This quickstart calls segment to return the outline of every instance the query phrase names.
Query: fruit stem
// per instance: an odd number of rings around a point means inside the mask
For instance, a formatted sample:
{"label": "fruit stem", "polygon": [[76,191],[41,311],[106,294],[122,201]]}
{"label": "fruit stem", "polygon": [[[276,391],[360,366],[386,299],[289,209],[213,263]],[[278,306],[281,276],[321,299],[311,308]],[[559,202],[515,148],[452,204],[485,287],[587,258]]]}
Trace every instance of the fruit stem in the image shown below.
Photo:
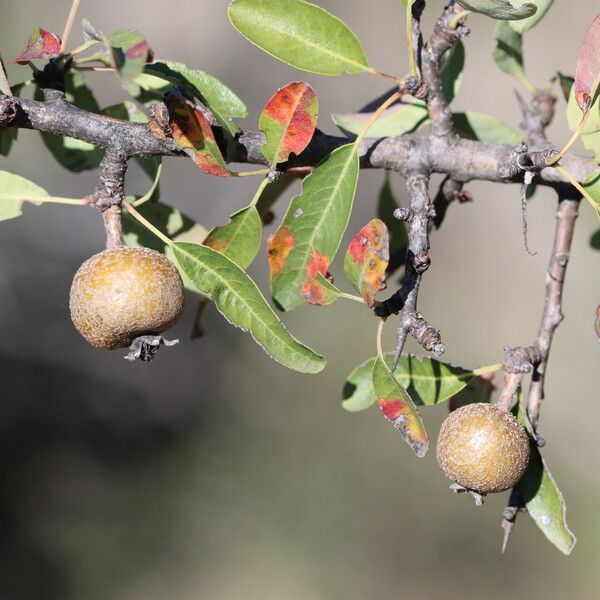
{"label": "fruit stem", "polygon": [[472,371],[475,376],[477,376],[488,373],[493,373],[502,370],[504,364],[500,362],[492,365],[481,367]]}
{"label": "fruit stem", "polygon": [[409,68],[409,76],[416,77],[418,76],[415,58],[414,47],[412,41],[412,2],[408,1],[405,3],[406,17],[406,39]]}
{"label": "fruit stem", "polygon": [[377,331],[376,338],[377,353],[379,357],[385,364],[385,360],[383,352],[382,343],[382,339],[383,331],[386,320],[386,318],[380,318]]}
{"label": "fruit stem", "polygon": [[559,164],[551,165],[568,180],[590,203],[596,212],[600,218],[600,209],[594,199],[576,179],[572,176],[570,172]]}
{"label": "fruit stem", "polygon": [[102,213],[106,234],[106,249],[114,249],[123,247],[124,243],[122,231],[121,208],[119,205],[113,205],[106,209]]}
{"label": "fruit stem", "polygon": [[6,95],[11,96],[12,94],[11,88],[6,75],[2,61],[0,56],[0,91]]}
{"label": "fruit stem", "polygon": [[168,246],[173,246],[173,241],[153,225],[144,217],[131,205],[127,203],[126,210],[140,223],[155,235]]}
{"label": "fruit stem", "polygon": [[78,8],[79,8],[80,0],[73,0],[69,14],[66,22],[61,41],[61,51],[64,52],[75,18]]}
{"label": "fruit stem", "polygon": [[368,122],[363,126],[358,135],[354,143],[357,147],[359,145],[373,124],[386,109],[402,97],[402,91],[397,91],[389,97],[386,101],[382,103],[372,115]]}

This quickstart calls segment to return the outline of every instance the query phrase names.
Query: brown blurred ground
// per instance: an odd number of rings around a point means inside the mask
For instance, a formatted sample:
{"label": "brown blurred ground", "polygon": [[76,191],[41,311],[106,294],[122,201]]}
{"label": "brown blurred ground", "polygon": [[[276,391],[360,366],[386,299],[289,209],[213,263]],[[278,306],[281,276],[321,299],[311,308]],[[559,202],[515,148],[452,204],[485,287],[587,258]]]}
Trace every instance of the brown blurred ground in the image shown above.
{"label": "brown blurred ground", "polygon": [[[0,404],[0,599],[93,599],[330,600],[464,598],[596,598],[599,590],[598,549],[600,540],[597,376],[598,342],[593,335],[593,311],[600,298],[598,258],[587,242],[597,225],[591,211],[583,205],[565,292],[565,320],[555,340],[542,423],[546,456],[568,500],[568,521],[580,539],[572,557],[566,559],[546,541],[526,516],[521,516],[507,555],[501,557],[499,519],[505,498],[491,498],[481,510],[449,492],[432,453],[417,461],[375,411],[350,416],[340,408],[340,391],[347,371],[374,352],[374,320],[358,306],[341,304],[329,309],[304,308],[284,317],[292,330],[329,357],[329,368],[319,376],[296,375],[269,361],[246,335],[232,329],[212,309],[205,320],[209,336],[191,344],[188,337],[195,306],[190,296],[186,316],[175,332],[183,342],[150,365],[126,363],[118,353],[102,353],[86,346],[68,321],[67,298],[70,280],[78,265],[103,244],[99,217],[88,209],[26,208],[24,218],[0,224],[0,365],[2,397]],[[453,207],[432,245],[433,263],[423,286],[421,309],[443,332],[449,362],[472,367],[499,361],[503,345],[528,343],[535,334],[543,299],[544,273],[553,226],[555,201],[551,193],[539,190],[530,206],[530,246],[539,253],[530,258],[522,246],[518,188],[472,183],[475,204]],[[129,25],[146,34],[157,56],[185,62],[218,76],[243,97],[251,112],[244,125],[254,127],[261,106],[278,86],[302,77],[314,85],[320,98],[322,128],[334,133],[328,113],[355,109],[385,90],[387,85],[368,76],[328,78],[300,74],[249,45],[227,24],[225,0],[84,2],[80,13],[106,32]],[[531,79],[542,85],[558,70],[572,73],[579,40],[598,8],[595,0],[576,3],[557,2],[542,26],[526,35],[526,59]],[[249,200],[255,182],[204,177],[189,161],[166,160],[162,197],[210,227]],[[513,95],[515,83],[492,65],[491,22],[474,16],[463,87],[453,106],[489,112],[516,128],[520,121]],[[371,62],[385,71],[404,71],[402,10],[394,0],[359,2],[323,0],[319,3],[345,19],[361,38]],[[55,164],[35,133],[22,131],[14,153],[0,166],[30,178],[57,195],[84,196],[94,187],[94,174],[71,175]],[[5,59],[15,55],[37,23],[60,34],[69,3],[32,0],[20,3],[0,1],[0,50]],[[371,217],[381,172],[362,174],[350,232]],[[93,78],[102,106],[123,98],[116,80]],[[550,134],[558,144],[567,137],[561,104]],[[130,192],[143,194],[148,182],[133,168],[127,184]],[[433,439],[446,408],[424,411]],[[27,68],[9,66],[13,83],[29,77]],[[251,270],[265,284],[264,257]],[[400,178],[393,180],[399,199],[404,200]]]}

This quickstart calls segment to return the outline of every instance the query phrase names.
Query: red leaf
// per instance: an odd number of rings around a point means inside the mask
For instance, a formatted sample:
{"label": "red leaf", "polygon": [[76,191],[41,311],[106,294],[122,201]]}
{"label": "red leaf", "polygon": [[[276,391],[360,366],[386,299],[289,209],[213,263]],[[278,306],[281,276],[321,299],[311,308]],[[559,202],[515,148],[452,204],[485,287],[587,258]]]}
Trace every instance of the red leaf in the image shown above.
{"label": "red leaf", "polygon": [[593,99],[594,89],[600,79],[600,14],[597,15],[588,28],[584,36],[583,42],[578,55],[574,84],[575,88],[575,97],[578,104],[584,113],[589,109]]}
{"label": "red leaf", "polygon": [[264,156],[270,161],[276,163],[285,162],[291,153],[298,155],[307,147],[313,136],[317,124],[318,101],[314,90],[309,84],[302,82],[293,82],[280,89],[272,96],[263,109],[259,122],[260,129],[265,133],[267,140],[262,149]]}
{"label": "red leaf", "polygon": [[211,128],[211,115],[207,109],[203,110],[178,92],[173,92],[168,95],[166,102],[169,114],[169,122],[175,142],[192,157],[195,163],[206,173],[218,176],[228,176],[230,173],[222,156]]}
{"label": "red leaf", "polygon": [[11,62],[19,64],[26,64],[30,61],[55,57],[61,55],[61,40],[58,36],[39,27],[37,27],[32,33],[28,42],[25,50],[16,58]]}

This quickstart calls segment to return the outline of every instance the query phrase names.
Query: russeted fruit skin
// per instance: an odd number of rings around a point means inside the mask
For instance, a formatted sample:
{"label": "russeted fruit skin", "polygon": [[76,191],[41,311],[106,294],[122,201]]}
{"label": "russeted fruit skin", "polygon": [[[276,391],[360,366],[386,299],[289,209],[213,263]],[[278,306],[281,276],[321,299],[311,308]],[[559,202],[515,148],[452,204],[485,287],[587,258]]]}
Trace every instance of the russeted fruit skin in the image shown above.
{"label": "russeted fruit skin", "polygon": [[104,349],[127,348],[135,338],[142,335],[155,335],[168,329],[177,322],[183,311],[184,297],[182,280],[175,266],[162,254],[146,248],[121,247],[100,252],[84,262],[75,274],[70,293],[70,309],[72,321],[77,329],[92,346]]}
{"label": "russeted fruit skin", "polygon": [[458,408],[447,417],[441,427],[437,443],[437,460],[444,473],[451,479],[463,487],[481,494],[501,492],[511,488],[521,479],[529,462],[530,452],[529,440],[526,432],[511,413],[492,405],[483,403],[475,403]]}

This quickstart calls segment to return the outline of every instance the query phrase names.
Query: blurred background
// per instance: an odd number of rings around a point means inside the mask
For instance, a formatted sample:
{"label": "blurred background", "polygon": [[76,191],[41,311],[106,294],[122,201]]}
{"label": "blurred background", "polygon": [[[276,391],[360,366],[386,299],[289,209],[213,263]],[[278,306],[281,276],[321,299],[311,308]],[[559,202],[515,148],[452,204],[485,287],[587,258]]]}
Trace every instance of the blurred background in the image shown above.
{"label": "blurred background", "polygon": [[[74,330],[68,315],[69,282],[81,262],[104,246],[101,217],[89,208],[50,206],[26,207],[22,218],[0,223],[0,598],[87,599],[324,600],[464,598],[596,598],[600,589],[598,566],[600,534],[597,376],[598,342],[593,332],[594,310],[600,299],[599,255],[588,243],[599,224],[587,205],[582,204],[564,296],[565,321],[559,329],[552,353],[540,431],[549,442],[543,452],[567,500],[569,525],[580,538],[572,556],[566,558],[543,537],[526,514],[520,516],[506,555],[500,555],[500,518],[507,497],[491,497],[477,510],[466,497],[452,494],[432,451],[419,461],[375,410],[350,415],[339,406],[345,375],[374,352],[375,319],[359,305],[340,302],[330,308],[304,307],[283,316],[292,332],[329,357],[328,368],[318,376],[297,375],[272,362],[248,336],[230,327],[212,307],[205,315],[206,337],[190,341],[197,300],[189,295],[185,316],[172,334],[182,341],[149,364],[130,364],[117,352],[94,351]],[[529,344],[537,331],[544,295],[545,270],[553,234],[556,199],[550,191],[539,189],[529,206],[529,244],[538,254],[529,257],[522,243],[519,187],[472,183],[473,204],[452,206],[441,229],[432,235],[432,266],[424,279],[419,308],[443,332],[447,361],[470,368],[501,361],[503,345]],[[250,115],[241,125],[255,129],[260,109],[277,88],[300,77],[314,85],[320,100],[320,128],[335,134],[329,113],[355,110],[387,89],[386,83],[368,75],[327,78],[300,73],[262,53],[233,30],[226,17],[227,1],[83,0],[79,15],[107,33],[128,26],[145,33],[157,57],[181,61],[219,77],[246,101]],[[203,174],[188,160],[166,159],[161,196],[208,227],[225,222],[228,215],[248,202],[258,181],[214,178]],[[582,35],[599,8],[595,0],[576,3],[557,2],[541,25],[525,35],[525,57],[529,77],[541,87],[559,70],[572,74]],[[517,129],[520,118],[513,92],[517,84],[493,65],[492,21],[471,16],[464,81],[453,107],[491,113]],[[361,38],[372,65],[389,72],[406,72],[402,8],[395,0],[319,0],[319,4],[343,18]],[[10,156],[0,166],[31,179],[55,195],[80,197],[94,190],[95,172],[73,175],[56,164],[36,133],[22,130]],[[7,61],[19,52],[36,24],[61,34],[70,3],[33,0],[18,3],[0,0],[0,52]],[[362,172],[348,238],[373,215],[382,172]],[[88,80],[103,107],[126,98],[117,81],[105,74]],[[568,136],[562,98],[549,136],[559,146]],[[423,409],[433,446],[446,406]],[[145,193],[149,180],[133,165],[127,180],[128,193]],[[262,252],[250,271],[267,291],[266,261]],[[443,1],[430,1],[423,27],[428,34]],[[30,78],[27,67],[7,66],[12,84]],[[392,177],[399,203],[407,203],[401,178]],[[281,201],[275,209],[279,221],[287,203]],[[394,344],[391,320],[386,345]],[[342,280],[339,260],[331,270]],[[77,28],[72,43],[82,40]]]}

